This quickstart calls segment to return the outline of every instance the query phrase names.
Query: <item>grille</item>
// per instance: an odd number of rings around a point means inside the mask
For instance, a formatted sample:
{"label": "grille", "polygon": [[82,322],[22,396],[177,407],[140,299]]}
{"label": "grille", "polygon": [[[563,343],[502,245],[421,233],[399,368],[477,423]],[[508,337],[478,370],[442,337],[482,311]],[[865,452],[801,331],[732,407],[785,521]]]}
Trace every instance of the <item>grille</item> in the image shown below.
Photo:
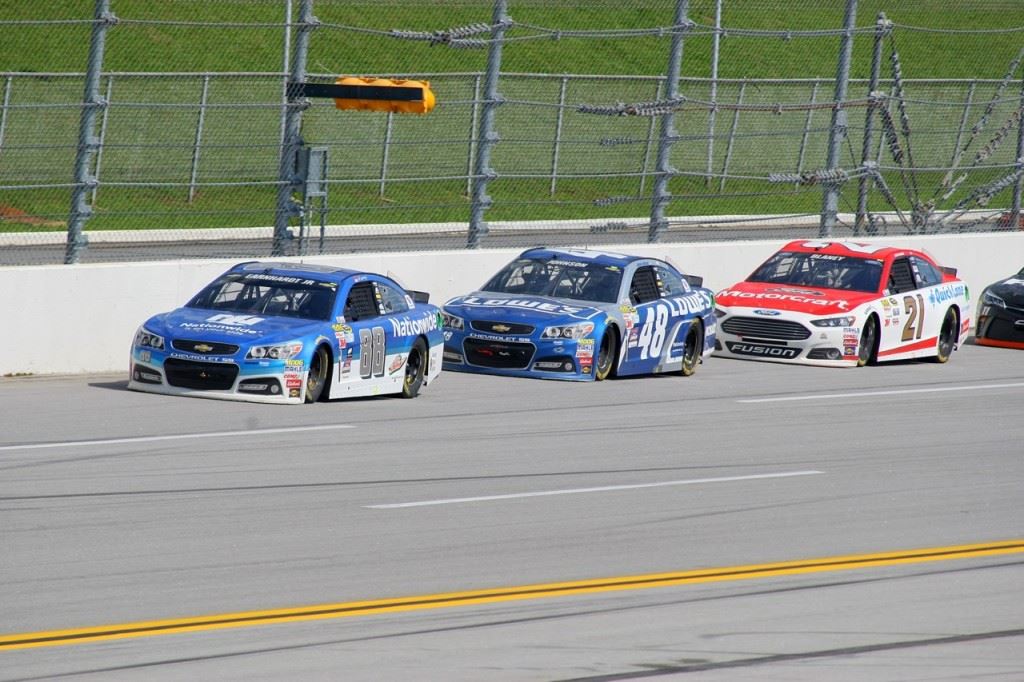
{"label": "grille", "polygon": [[192,340],[180,339],[173,339],[172,346],[177,350],[209,355],[233,355],[239,350],[239,345],[214,342]]}
{"label": "grille", "polygon": [[533,333],[535,327],[531,325],[507,322],[489,321],[472,321],[471,326],[474,330],[486,332],[510,335],[528,335]]}
{"label": "grille", "polygon": [[533,344],[527,343],[508,343],[494,342],[470,338],[466,338],[464,342],[465,357],[470,364],[484,367],[508,369],[523,369],[528,367],[535,350]]}
{"label": "grille", "polygon": [[1024,328],[1016,327],[1012,321],[1002,318],[993,318],[985,331],[985,336],[996,340],[1017,341],[1024,341]]}
{"label": "grille", "polygon": [[811,331],[799,323],[785,320],[766,319],[755,317],[733,317],[728,319],[721,325],[723,330],[727,333],[742,337],[752,337],[768,339],[791,340],[801,340],[806,339],[811,335]]}
{"label": "grille", "polygon": [[164,361],[164,368],[168,384],[178,387],[199,390],[226,390],[232,387],[239,371],[238,366],[233,364],[195,362],[173,358]]}

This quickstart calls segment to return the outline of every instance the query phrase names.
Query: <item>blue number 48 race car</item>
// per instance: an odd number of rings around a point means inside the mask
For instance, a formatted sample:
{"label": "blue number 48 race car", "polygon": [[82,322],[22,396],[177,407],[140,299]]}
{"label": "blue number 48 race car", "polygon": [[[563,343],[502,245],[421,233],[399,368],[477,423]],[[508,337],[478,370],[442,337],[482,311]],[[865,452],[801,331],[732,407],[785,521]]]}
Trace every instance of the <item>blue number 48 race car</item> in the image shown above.
{"label": "blue number 48 race car", "polygon": [[702,278],[683,274],[663,260],[586,250],[529,249],[493,276],[480,290],[448,301],[444,306],[444,369],[503,375],[583,381],[604,379],[610,376],[671,372],[692,375],[703,358],[714,350],[716,328],[713,293],[702,285]]}
{"label": "blue number 48 race car", "polygon": [[441,372],[442,338],[440,312],[421,292],[407,292],[391,278],[371,273],[305,264],[247,262],[238,264],[207,286],[182,308],[150,318],[137,331],[132,345],[128,388],[141,391],[273,403],[299,403],[331,398],[397,393],[410,398]]}

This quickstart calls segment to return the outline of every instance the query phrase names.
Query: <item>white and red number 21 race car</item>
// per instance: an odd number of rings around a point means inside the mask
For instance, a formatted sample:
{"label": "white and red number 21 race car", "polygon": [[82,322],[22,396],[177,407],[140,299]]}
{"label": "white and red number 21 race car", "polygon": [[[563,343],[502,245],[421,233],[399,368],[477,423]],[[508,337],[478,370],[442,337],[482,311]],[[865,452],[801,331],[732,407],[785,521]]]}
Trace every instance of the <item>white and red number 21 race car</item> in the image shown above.
{"label": "white and red number 21 race car", "polygon": [[718,325],[716,353],[722,356],[828,366],[861,366],[883,361],[930,357],[945,363],[970,329],[969,290],[953,268],[941,267],[924,251],[849,242],[792,241],[767,260],[745,280],[716,294]]}

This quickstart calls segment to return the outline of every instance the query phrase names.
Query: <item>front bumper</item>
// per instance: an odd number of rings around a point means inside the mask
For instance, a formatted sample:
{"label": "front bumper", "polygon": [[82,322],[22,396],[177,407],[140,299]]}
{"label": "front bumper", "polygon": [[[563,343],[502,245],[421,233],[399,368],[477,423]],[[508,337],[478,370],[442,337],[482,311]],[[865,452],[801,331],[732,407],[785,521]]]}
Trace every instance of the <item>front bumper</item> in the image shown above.
{"label": "front bumper", "polygon": [[724,309],[725,314],[719,318],[715,346],[715,355],[730,358],[830,367],[852,367],[857,365],[861,330],[860,323],[856,320],[853,327],[818,327],[809,323],[812,317],[793,314],[764,318],[753,315],[749,309]]}
{"label": "front bumper", "polygon": [[975,342],[980,345],[1024,349],[1024,308],[1009,306],[1005,308],[992,305],[981,305],[978,310]]}
{"label": "front bumper", "polygon": [[594,338],[572,339],[541,339],[538,335],[526,336],[498,336],[446,329],[443,357],[443,370],[480,373],[493,375],[538,378],[574,381],[591,381],[593,376],[597,347]]}

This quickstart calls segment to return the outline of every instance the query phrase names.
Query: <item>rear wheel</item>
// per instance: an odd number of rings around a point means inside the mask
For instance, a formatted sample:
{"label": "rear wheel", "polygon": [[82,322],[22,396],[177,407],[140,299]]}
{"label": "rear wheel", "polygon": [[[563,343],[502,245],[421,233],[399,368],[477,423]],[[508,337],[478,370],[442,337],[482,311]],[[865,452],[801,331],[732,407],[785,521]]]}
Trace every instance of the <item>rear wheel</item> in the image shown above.
{"label": "rear wheel", "polygon": [[695,320],[690,326],[685,339],[684,346],[681,372],[683,376],[690,376],[695,373],[702,354],[703,340],[703,325],[699,320]]}
{"label": "rear wheel", "polygon": [[423,383],[427,361],[426,345],[422,338],[417,338],[412,347],[407,358],[401,394],[402,398],[412,398],[416,397]]}
{"label": "rear wheel", "polygon": [[938,340],[936,356],[934,357],[934,361],[940,363],[946,363],[950,358],[958,338],[959,324],[957,313],[953,308],[949,308],[946,313],[941,327]]}
{"label": "rear wheel", "polygon": [[328,375],[331,364],[329,354],[325,346],[319,346],[314,353],[311,359],[307,376],[305,400],[306,403],[314,403],[321,399],[328,381]]}
{"label": "rear wheel", "polygon": [[612,373],[617,356],[617,341],[615,333],[613,329],[609,327],[605,331],[602,337],[598,351],[594,371],[594,377],[596,381],[601,381],[609,377]]}
{"label": "rear wheel", "polygon": [[857,366],[862,367],[866,365],[873,364],[877,361],[878,333],[878,327],[877,320],[874,316],[870,316],[866,321],[860,339],[858,353]]}

